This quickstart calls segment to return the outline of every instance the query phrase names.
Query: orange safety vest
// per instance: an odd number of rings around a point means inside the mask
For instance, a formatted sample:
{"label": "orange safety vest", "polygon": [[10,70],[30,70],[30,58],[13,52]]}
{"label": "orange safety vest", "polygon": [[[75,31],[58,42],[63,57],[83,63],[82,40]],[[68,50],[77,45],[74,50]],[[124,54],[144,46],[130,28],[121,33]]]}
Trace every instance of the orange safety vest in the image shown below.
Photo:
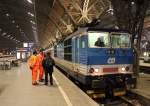
{"label": "orange safety vest", "polygon": [[42,62],[44,58],[44,55],[40,53],[40,54],[37,55],[39,65],[42,65]]}
{"label": "orange safety vest", "polygon": [[27,64],[28,62],[29,67],[33,67],[32,68],[37,64],[37,56],[33,55],[31,55],[30,59],[29,57]]}

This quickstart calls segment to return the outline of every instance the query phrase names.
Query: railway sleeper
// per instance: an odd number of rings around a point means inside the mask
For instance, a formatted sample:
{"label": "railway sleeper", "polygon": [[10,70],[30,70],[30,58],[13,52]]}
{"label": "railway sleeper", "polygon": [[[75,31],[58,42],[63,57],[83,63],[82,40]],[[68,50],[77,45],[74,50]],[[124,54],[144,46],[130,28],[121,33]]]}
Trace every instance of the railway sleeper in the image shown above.
{"label": "railway sleeper", "polygon": [[[111,97],[116,96],[122,96],[126,94],[126,90],[124,89],[115,89],[110,92],[112,93],[109,92],[108,94],[108,91],[100,90],[87,90],[86,93],[92,98],[96,99],[97,98],[102,98],[109,97],[113,96]],[[109,93],[110,93],[110,94],[109,95]]]}

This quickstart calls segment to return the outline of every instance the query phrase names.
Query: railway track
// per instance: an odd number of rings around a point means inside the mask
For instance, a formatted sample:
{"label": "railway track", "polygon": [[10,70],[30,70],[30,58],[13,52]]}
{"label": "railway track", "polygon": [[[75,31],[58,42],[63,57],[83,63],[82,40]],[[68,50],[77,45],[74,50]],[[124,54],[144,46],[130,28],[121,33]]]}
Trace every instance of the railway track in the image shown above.
{"label": "railway track", "polygon": [[132,99],[128,97],[124,96],[120,97],[113,98],[109,99],[111,98],[102,100],[101,101],[95,100],[99,105],[100,103],[100,106],[149,106],[147,105],[143,105],[142,102],[141,104],[139,99]]}
{"label": "railway track", "polygon": [[99,106],[150,106],[150,101],[145,98],[142,97],[137,95],[138,94],[136,94],[129,92],[125,95],[120,97],[116,97],[110,98],[107,100],[108,99],[104,100],[106,99],[99,101],[95,101],[101,105]]}
{"label": "railway track", "polygon": [[[105,98],[100,98],[94,99],[99,105],[100,103],[100,106],[150,106],[149,104],[147,105],[147,103],[141,102],[141,98],[140,100],[137,95],[133,93],[129,92],[126,92],[128,93],[124,96],[117,97]],[[86,90],[84,90],[84,89],[80,84],[75,82],[72,78],[68,77],[66,73],[61,69],[58,67],[57,67],[65,76],[66,74],[66,78],[67,77],[73,82],[82,90],[87,94]]]}
{"label": "railway track", "polygon": [[123,96],[119,98],[122,100],[123,100],[125,105],[128,106],[145,106],[140,103],[140,100],[136,99],[133,99]]}

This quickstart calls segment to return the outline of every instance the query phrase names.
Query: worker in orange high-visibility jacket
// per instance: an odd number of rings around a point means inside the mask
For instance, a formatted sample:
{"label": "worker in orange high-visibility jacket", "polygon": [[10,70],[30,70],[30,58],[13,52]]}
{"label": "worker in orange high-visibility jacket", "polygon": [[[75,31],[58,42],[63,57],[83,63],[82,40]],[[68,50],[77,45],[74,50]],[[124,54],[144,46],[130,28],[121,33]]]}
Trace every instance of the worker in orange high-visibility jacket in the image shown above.
{"label": "worker in orange high-visibility jacket", "polygon": [[37,58],[37,52],[35,51],[34,50],[33,55],[32,54],[28,60],[28,64],[30,68],[32,71],[32,85],[38,85],[37,80],[37,73],[39,68],[39,64]]}
{"label": "worker in orange high-visibility jacket", "polygon": [[44,58],[44,51],[43,53],[44,49],[40,49],[40,53],[37,55],[39,64],[39,82],[43,82],[45,80],[43,79],[44,73],[44,69],[42,65],[42,62]]}

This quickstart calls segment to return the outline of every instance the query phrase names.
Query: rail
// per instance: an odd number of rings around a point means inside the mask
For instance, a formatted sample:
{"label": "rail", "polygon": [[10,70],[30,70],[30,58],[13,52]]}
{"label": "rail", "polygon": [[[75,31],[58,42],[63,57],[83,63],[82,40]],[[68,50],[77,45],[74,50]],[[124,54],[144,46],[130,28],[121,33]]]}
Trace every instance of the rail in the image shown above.
{"label": "rail", "polygon": [[128,104],[126,105],[133,106],[143,106],[138,99],[133,99],[123,96],[119,98],[124,101],[126,103]]}

